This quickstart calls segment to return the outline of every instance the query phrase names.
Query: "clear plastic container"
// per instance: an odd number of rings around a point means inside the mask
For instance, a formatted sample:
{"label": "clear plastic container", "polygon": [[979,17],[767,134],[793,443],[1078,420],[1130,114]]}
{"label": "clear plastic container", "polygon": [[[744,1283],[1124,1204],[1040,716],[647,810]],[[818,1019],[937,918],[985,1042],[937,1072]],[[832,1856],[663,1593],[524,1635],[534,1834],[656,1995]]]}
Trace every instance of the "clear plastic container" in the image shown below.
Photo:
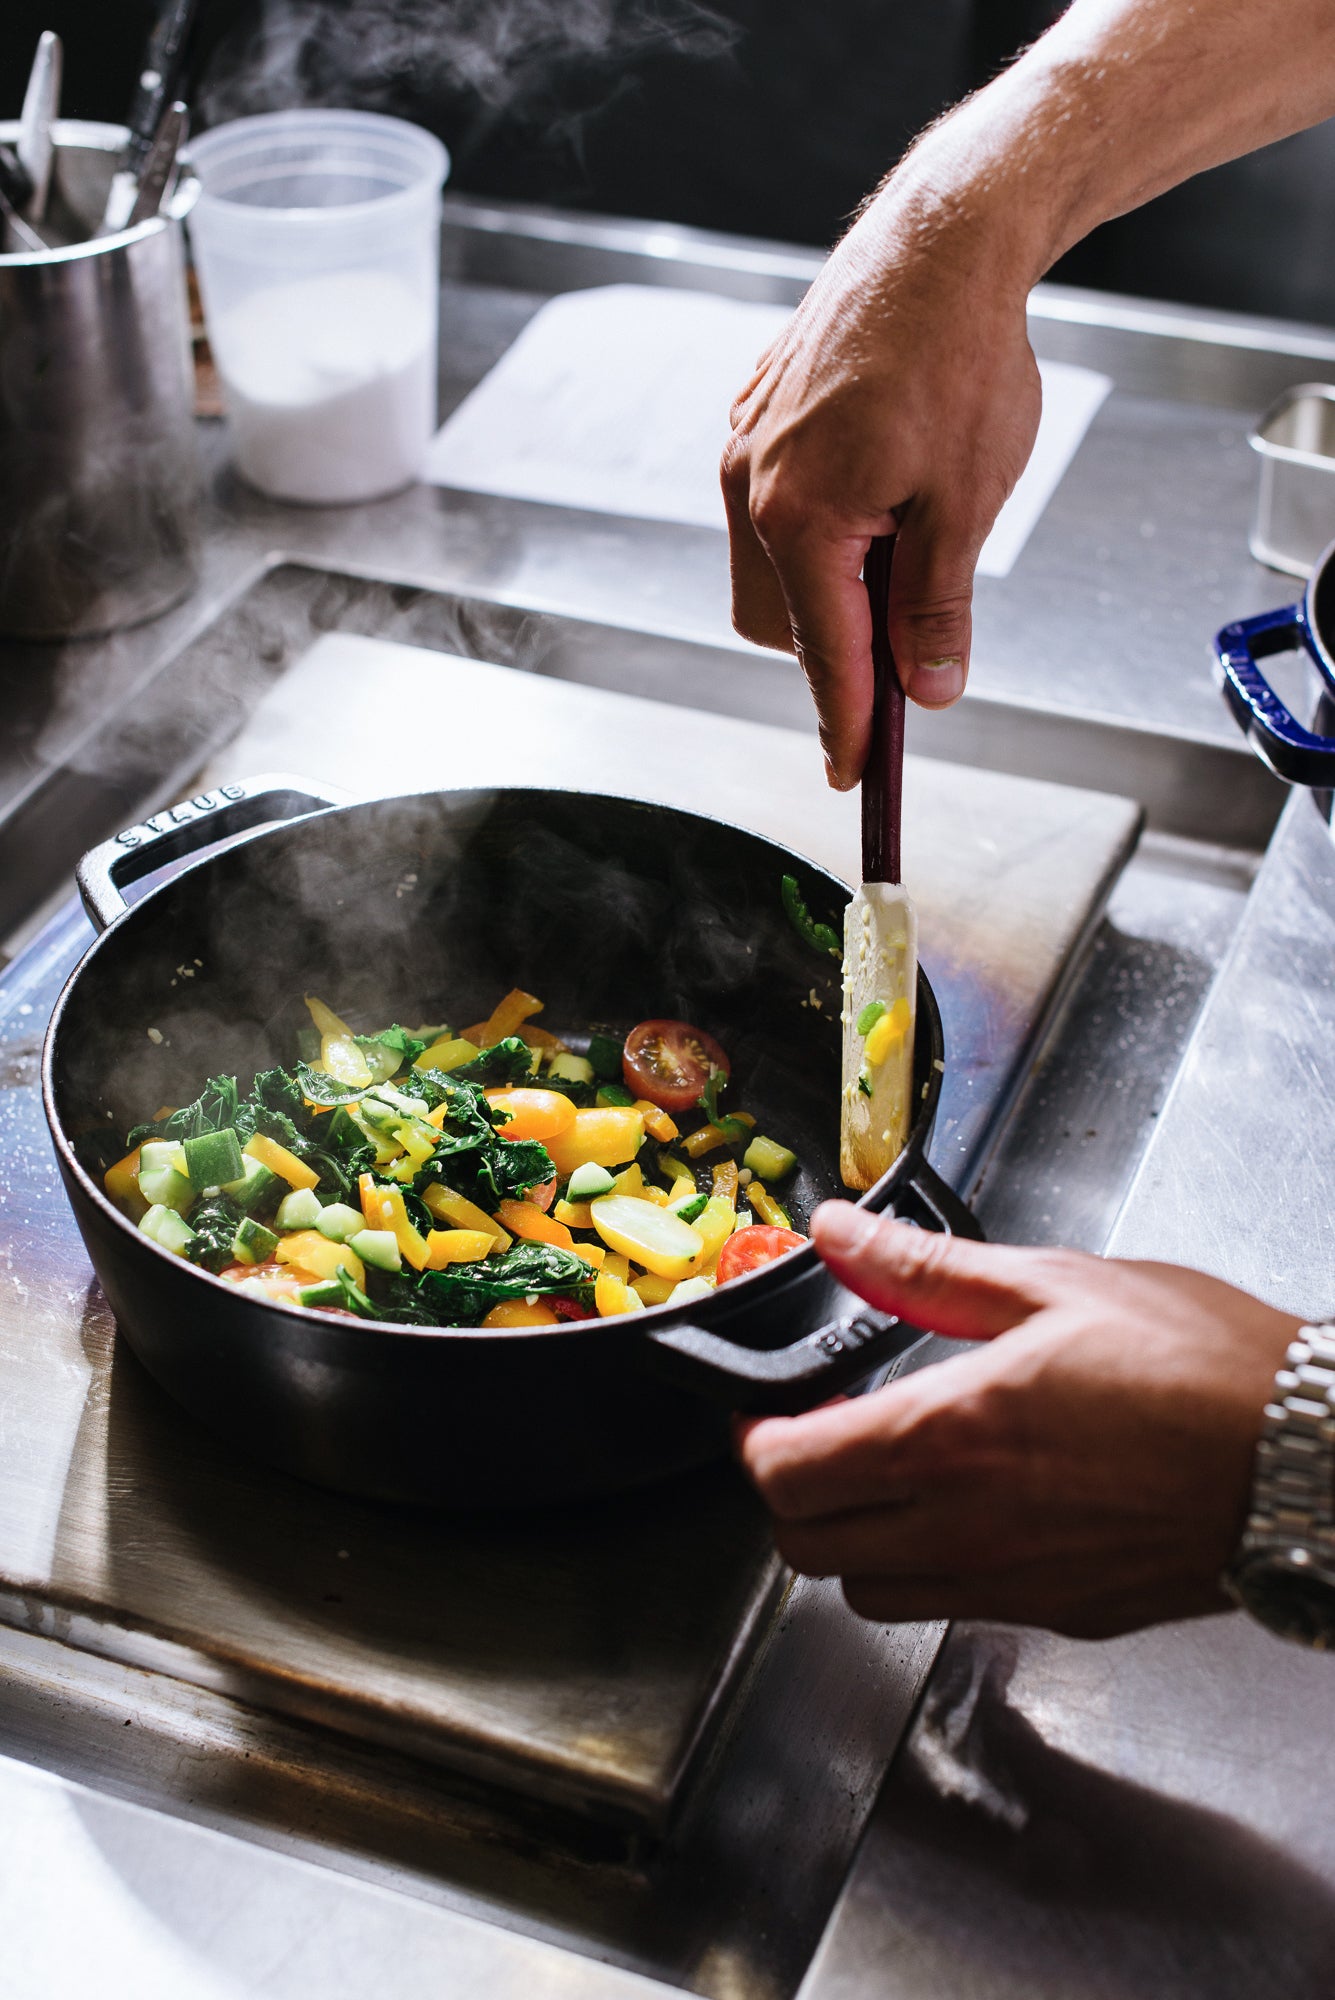
{"label": "clear plastic container", "polygon": [[245,480],[270,496],[310,504],[340,504],[372,499],[400,489],[418,476],[436,419],[440,191],[450,166],[446,150],[431,134],[401,120],[351,111],[300,110],[239,119],[197,139],[189,157],[202,186],[189,229],[213,350],[223,385],[237,466]]}

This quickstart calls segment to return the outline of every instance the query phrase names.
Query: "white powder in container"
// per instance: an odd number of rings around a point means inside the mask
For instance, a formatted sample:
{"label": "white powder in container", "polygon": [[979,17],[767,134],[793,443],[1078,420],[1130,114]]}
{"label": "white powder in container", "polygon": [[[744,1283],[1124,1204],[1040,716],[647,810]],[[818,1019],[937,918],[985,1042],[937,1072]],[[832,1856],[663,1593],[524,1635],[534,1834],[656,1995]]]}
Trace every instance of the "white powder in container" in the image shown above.
{"label": "white powder in container", "polygon": [[237,467],[246,480],[272,497],[315,505],[373,499],[400,489],[418,476],[435,422],[436,388],[435,315],[419,294],[383,271],[367,270],[325,274],[255,291],[209,326],[211,340],[224,389]]}

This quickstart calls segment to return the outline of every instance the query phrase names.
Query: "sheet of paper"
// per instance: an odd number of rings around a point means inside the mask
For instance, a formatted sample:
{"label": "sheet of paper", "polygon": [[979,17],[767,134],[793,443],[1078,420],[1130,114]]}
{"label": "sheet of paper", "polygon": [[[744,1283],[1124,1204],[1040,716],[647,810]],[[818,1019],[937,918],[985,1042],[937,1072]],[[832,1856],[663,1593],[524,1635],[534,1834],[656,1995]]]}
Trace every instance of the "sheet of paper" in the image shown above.
{"label": "sheet of paper", "polygon": [[[448,420],[431,445],[426,477],[434,483],[557,505],[721,529],[726,526],[717,473],[731,402],[753,371],[757,358],[790,317],[788,310],[666,288],[619,285],[557,296],[541,309],[498,363]],[[979,571],[995,577],[1008,574],[1112,385],[1107,377],[1067,364],[1043,363],[1043,416],[1033,456],[983,550]]]}

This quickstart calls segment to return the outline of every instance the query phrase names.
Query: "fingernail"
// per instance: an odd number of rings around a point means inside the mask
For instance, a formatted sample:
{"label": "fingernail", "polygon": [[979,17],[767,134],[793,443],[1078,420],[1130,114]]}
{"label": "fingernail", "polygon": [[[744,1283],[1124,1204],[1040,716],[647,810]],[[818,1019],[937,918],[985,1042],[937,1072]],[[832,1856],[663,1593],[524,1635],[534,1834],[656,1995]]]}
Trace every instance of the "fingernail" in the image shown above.
{"label": "fingernail", "polygon": [[959,697],[965,687],[965,673],[962,659],[957,656],[921,662],[912,669],[908,691],[912,699],[926,707],[939,707],[948,705]]}
{"label": "fingernail", "polygon": [[868,1211],[849,1202],[832,1201],[821,1205],[813,1218],[813,1226],[818,1226],[818,1248],[838,1254],[851,1255],[867,1247],[876,1233],[877,1219]]}

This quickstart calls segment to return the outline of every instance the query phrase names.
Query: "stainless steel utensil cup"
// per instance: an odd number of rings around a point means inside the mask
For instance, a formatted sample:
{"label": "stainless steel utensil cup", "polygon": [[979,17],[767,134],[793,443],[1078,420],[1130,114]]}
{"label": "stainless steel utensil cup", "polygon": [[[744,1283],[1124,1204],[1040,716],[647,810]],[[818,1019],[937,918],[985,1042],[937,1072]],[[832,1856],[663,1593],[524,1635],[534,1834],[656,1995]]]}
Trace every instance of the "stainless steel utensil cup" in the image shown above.
{"label": "stainless steel utensil cup", "polygon": [[[195,436],[182,224],[198,189],[187,179],[159,215],[117,235],[45,253],[0,256],[0,634],[34,640],[85,636],[141,622],[179,602],[194,586],[200,476]],[[124,128],[60,120],[55,127],[55,177],[64,200],[86,222],[91,239],[126,135]],[[17,125],[0,125],[0,139],[15,139]]]}

